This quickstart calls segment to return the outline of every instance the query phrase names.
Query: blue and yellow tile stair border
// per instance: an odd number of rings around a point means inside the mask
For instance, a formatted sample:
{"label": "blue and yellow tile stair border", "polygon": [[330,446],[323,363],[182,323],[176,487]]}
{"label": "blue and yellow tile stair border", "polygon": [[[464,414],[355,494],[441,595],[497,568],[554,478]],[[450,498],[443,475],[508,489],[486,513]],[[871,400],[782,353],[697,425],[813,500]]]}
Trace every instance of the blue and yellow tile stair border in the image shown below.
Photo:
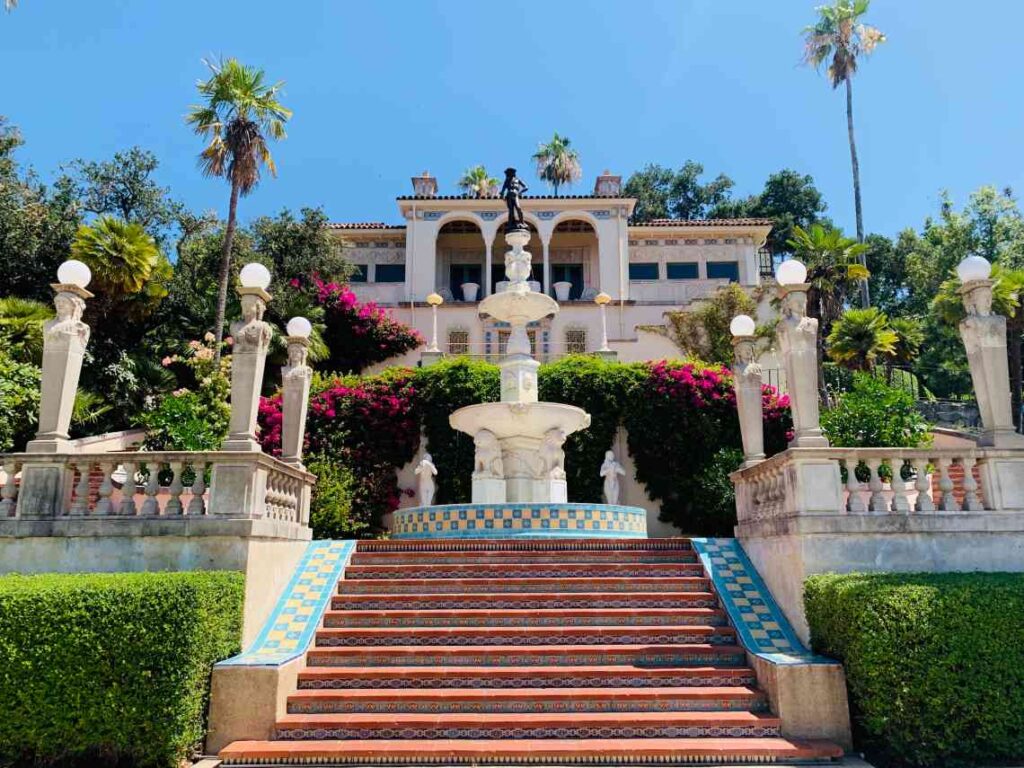
{"label": "blue and yellow tile stair border", "polygon": [[337,583],[349,561],[356,545],[355,541],[322,540],[311,542],[259,634],[252,644],[240,654],[220,662],[216,666],[280,666],[302,655],[310,644],[334,592]]}

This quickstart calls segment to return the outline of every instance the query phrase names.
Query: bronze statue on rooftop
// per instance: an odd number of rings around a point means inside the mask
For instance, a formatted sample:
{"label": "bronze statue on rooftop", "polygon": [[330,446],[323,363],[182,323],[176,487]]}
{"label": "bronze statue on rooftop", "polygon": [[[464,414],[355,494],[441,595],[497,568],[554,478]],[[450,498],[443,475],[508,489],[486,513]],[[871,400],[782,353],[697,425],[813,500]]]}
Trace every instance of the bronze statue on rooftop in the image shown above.
{"label": "bronze statue on rooftop", "polygon": [[504,199],[508,208],[508,220],[505,226],[505,231],[528,230],[528,227],[524,220],[523,212],[519,203],[520,196],[529,189],[516,175],[516,169],[511,167],[505,169],[505,179],[499,195]]}

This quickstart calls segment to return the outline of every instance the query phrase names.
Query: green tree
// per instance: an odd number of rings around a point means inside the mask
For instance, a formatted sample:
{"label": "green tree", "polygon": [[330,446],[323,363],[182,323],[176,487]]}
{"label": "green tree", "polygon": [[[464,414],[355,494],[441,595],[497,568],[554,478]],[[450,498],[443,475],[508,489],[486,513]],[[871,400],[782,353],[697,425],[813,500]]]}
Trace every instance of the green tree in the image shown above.
{"label": "green tree", "polygon": [[498,184],[498,180],[490,176],[484,165],[476,165],[466,170],[458,182],[458,187],[466,193],[477,198],[493,197]]}
{"label": "green tree", "polygon": [[560,185],[570,185],[582,178],[582,169],[580,164],[578,152],[571,148],[571,140],[567,137],[561,136],[556,131],[549,142],[540,144],[538,150],[532,157],[536,164],[538,178],[550,184],[554,190],[554,196],[558,196]]}
{"label": "green tree", "polygon": [[756,315],[757,304],[743,288],[736,284],[732,283],[720,288],[713,294],[690,309],[666,313],[670,338],[688,355],[709,363],[716,363],[731,366],[734,356],[730,326],[732,319],[739,314]]}
{"label": "green tree", "polygon": [[199,158],[204,175],[225,178],[231,187],[228,216],[221,258],[214,332],[218,359],[223,336],[233,241],[237,223],[238,197],[248,195],[258,184],[263,166],[276,176],[276,168],[268,146],[268,139],[277,140],[285,138],[285,124],[293,113],[277,100],[282,84],[266,85],[264,70],[244,65],[234,57],[220,62],[206,62],[213,76],[196,84],[203,103],[192,107],[186,119],[198,135],[210,138]]}
{"label": "green tree", "polygon": [[51,306],[34,300],[15,297],[0,298],[0,345],[4,350],[6,355],[16,362],[41,365],[43,345],[43,324],[55,315]]}
{"label": "green tree", "polygon": [[701,181],[705,168],[699,163],[689,160],[677,171],[655,164],[650,164],[630,176],[624,187],[624,195],[638,199],[632,218],[638,224],[660,218],[695,219],[707,218],[710,212],[727,204],[734,183],[728,176],[721,174],[706,183]]}
{"label": "green tree", "polygon": [[648,164],[639,171],[634,172],[627,180],[623,190],[624,196],[637,199],[633,213],[633,221],[638,224],[657,219],[670,218],[670,200],[672,187],[676,174],[672,169],[656,164]]}
{"label": "green tree", "polygon": [[97,286],[104,290],[121,294],[133,294],[140,291],[152,273],[161,256],[155,241],[141,225],[107,216],[101,216],[93,225],[81,225],[72,246],[72,256],[86,263],[90,268]]}
{"label": "green tree", "polygon": [[[826,65],[826,73],[833,89],[845,83],[847,128],[852,170],[856,219],[857,241],[864,243],[864,234],[859,164],[854,133],[852,79],[857,70],[859,57],[870,55],[878,45],[886,40],[885,35],[876,28],[862,23],[861,19],[868,11],[871,0],[835,0],[834,4],[817,7],[818,19],[814,25],[805,28],[805,62],[817,68]],[[870,305],[869,285],[865,281],[861,285],[861,298],[864,308]],[[862,266],[867,267],[866,252],[861,252]]]}
{"label": "green tree", "polygon": [[889,326],[896,335],[893,351],[886,355],[886,361],[889,368],[889,377],[891,381],[891,370],[893,366],[908,366],[916,360],[925,338],[923,328],[920,320],[913,317],[889,317]]}
{"label": "green tree", "polygon": [[898,334],[890,327],[888,317],[874,306],[866,309],[848,309],[833,325],[827,340],[827,353],[833,360],[853,370],[866,371],[872,370],[878,360],[895,354]]}

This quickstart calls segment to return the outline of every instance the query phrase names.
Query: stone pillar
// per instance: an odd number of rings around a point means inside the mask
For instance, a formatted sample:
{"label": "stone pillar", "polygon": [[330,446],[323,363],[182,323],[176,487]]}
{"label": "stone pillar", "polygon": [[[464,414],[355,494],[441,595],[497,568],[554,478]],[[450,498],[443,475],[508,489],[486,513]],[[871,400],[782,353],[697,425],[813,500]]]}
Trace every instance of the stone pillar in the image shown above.
{"label": "stone pillar", "polygon": [[308,337],[300,336],[287,336],[285,340],[288,348],[288,364],[282,368],[282,452],[281,457],[284,462],[303,468],[302,457],[309,393],[313,370],[307,364],[309,341]]}
{"label": "stone pillar", "polygon": [[543,283],[544,293],[550,296],[555,295],[551,283],[550,246],[550,238],[542,241],[543,267]]}
{"label": "stone pillar", "polygon": [[829,444],[820,427],[817,379],[817,348],[818,320],[806,316],[808,284],[779,285],[779,294],[782,301],[782,315],[777,326],[777,336],[782,354],[787,378],[795,435],[789,447],[828,447]]}
{"label": "stone pillar", "polygon": [[231,410],[229,434],[221,450],[259,452],[261,448],[256,436],[257,417],[260,394],[267,353],[272,334],[271,326],[262,320],[268,301],[272,298],[264,289],[257,287],[240,287],[239,292],[242,305],[242,321],[233,323],[231,327],[234,343],[232,352],[231,393]]}
{"label": "stone pillar", "polygon": [[484,276],[484,284],[482,294],[485,297],[491,295],[493,282],[492,271],[492,241],[485,236],[485,253]]}
{"label": "stone pillar", "polygon": [[744,456],[743,469],[765,460],[763,427],[762,382],[762,369],[755,359],[755,336],[742,335],[733,338],[735,360],[733,368],[734,376],[734,383]]}
{"label": "stone pillar", "polygon": [[1006,448],[1024,448],[1024,435],[1016,433],[1012,419],[1007,351],[1006,320],[1003,316],[992,313],[993,280],[977,279],[965,282],[959,291],[967,314],[958,327],[966,350],[973,384],[982,420],[983,429],[978,445]]}
{"label": "stone pillar", "polygon": [[35,438],[27,444],[26,451],[32,453],[63,453],[69,451],[69,429],[84,355],[90,335],[90,327],[82,321],[86,300],[94,295],[75,284],[54,283],[56,317],[43,325],[44,341],[38,430]]}

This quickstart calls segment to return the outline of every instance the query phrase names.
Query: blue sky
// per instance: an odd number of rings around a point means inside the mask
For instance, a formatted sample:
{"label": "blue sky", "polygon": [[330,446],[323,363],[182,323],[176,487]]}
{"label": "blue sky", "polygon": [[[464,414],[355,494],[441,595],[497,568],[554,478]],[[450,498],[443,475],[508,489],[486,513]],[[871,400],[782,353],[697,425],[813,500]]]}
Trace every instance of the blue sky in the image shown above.
{"label": "blue sky", "polygon": [[[28,142],[20,157],[48,177],[59,164],[79,156],[98,160],[135,143],[156,152],[162,163],[158,179],[193,208],[226,211],[227,185],[200,177],[194,163],[201,142],[182,124],[206,55],[234,55],[286,81],[283,101],[296,111],[287,140],[273,148],[281,172],[241,203],[242,218],[320,204],[333,220],[398,220],[393,197],[410,192],[409,177],[427,168],[450,194],[462,169],[482,161],[494,172],[510,163],[526,170],[537,143],[556,130],[570,136],[581,155],[585,178],[576,191],[588,191],[604,167],[625,175],[650,161],[677,166],[689,158],[734,178],[740,193],[757,192],[770,172],[787,166],[812,175],[828,199],[830,216],[851,233],[854,222],[842,92],[832,92],[821,76],[799,65],[802,27],[812,20],[815,0],[608,0],[502,3],[458,0],[370,2],[194,0],[22,0],[13,13],[0,15],[1,112],[21,128]],[[869,20],[890,36],[854,82],[867,231],[892,234],[935,211],[941,188],[960,201],[982,183],[1024,190],[1024,65],[1017,54],[1024,2],[975,0],[968,7],[950,0],[874,0]]]}

